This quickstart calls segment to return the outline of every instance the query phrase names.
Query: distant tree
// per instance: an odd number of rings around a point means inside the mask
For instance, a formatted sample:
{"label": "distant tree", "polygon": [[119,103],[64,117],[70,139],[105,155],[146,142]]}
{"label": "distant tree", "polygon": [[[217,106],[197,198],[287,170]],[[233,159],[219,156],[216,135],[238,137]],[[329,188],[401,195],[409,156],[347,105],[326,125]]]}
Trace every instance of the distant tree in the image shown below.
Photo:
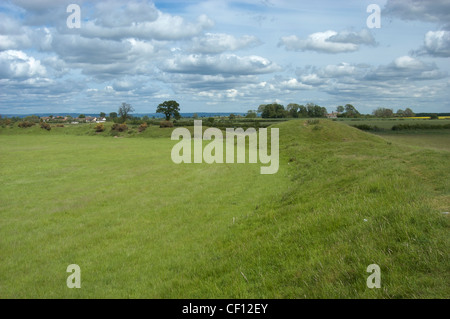
{"label": "distant tree", "polygon": [[308,117],[315,118],[325,117],[327,113],[327,112],[326,108],[320,106],[314,103],[309,103],[306,105],[307,115]]}
{"label": "distant tree", "polygon": [[430,119],[435,120],[433,119],[438,119],[439,118],[437,114],[436,113],[432,113],[431,115],[430,113]]}
{"label": "distant tree", "polygon": [[398,109],[396,113],[397,116],[402,117],[404,116],[404,110],[400,109]]}
{"label": "distant tree", "polygon": [[287,105],[286,109],[288,113],[288,116],[295,118],[298,118],[299,116],[300,105],[299,105],[295,103],[291,103]]}
{"label": "distant tree", "polygon": [[262,113],[266,105],[267,104],[263,104],[259,105],[258,110],[257,108],[257,113]]}
{"label": "distant tree", "polygon": [[264,107],[261,116],[263,118],[282,118],[287,116],[287,112],[284,108],[284,106],[277,103],[273,103],[271,104],[264,105]]}
{"label": "distant tree", "polygon": [[229,118],[230,120],[234,120],[236,118],[235,114],[231,113],[229,116]]}
{"label": "distant tree", "polygon": [[125,103],[121,103],[123,104],[119,107],[118,114],[119,118],[120,117],[122,123],[125,123],[126,121],[129,117],[129,113],[130,113],[134,112],[134,108],[129,104]]}
{"label": "distant tree", "polygon": [[104,118],[106,117],[106,114],[104,112],[100,112],[99,117]]}
{"label": "distant tree", "polygon": [[404,111],[403,115],[406,117],[414,117],[415,115],[415,114],[410,108],[406,108]]}
{"label": "distant tree", "polygon": [[245,117],[248,118],[256,118],[257,116],[257,112],[253,110],[248,110],[248,111]]}
{"label": "distant tree", "polygon": [[343,113],[345,110],[344,106],[340,105],[338,107],[337,105],[336,111],[339,113]]}
{"label": "distant tree", "polygon": [[35,115],[30,115],[32,116],[28,116],[23,119],[25,121],[31,122],[34,123],[39,123],[40,121],[39,117]]}
{"label": "distant tree", "polygon": [[179,105],[180,104],[173,100],[169,100],[171,101],[166,101],[158,105],[156,112],[157,113],[162,113],[165,115],[166,121],[169,121],[172,116],[176,119],[180,118],[179,110],[180,111]]}
{"label": "distant tree", "polygon": [[298,113],[297,111],[299,117],[302,118],[306,118],[308,115],[307,108],[303,105],[299,105]]}
{"label": "distant tree", "polygon": [[198,117],[199,117],[197,113],[194,113],[193,115],[193,119],[198,119]]}
{"label": "distant tree", "polygon": [[379,107],[371,113],[376,117],[380,117],[385,118],[392,117],[393,115],[393,110],[391,109]]}
{"label": "distant tree", "polygon": [[353,105],[350,104],[346,104],[344,107],[345,113],[344,111],[344,116],[350,118],[355,118],[360,116],[360,114]]}
{"label": "distant tree", "polygon": [[81,119],[87,117],[83,114],[81,114],[77,117]]}
{"label": "distant tree", "polygon": [[115,112],[111,112],[109,115],[110,118],[113,119],[117,118],[118,116],[119,115]]}

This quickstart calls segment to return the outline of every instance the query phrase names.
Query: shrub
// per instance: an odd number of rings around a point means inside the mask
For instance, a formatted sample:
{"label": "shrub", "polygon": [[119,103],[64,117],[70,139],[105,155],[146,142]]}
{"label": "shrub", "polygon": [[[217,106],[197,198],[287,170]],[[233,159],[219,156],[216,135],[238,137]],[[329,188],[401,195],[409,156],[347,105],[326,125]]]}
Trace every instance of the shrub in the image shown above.
{"label": "shrub", "polygon": [[143,122],[145,123],[140,124],[139,128],[138,126],[138,131],[141,132],[145,131],[146,130],[148,126],[147,123]]}
{"label": "shrub", "polygon": [[123,132],[128,130],[128,129],[127,125],[123,123],[124,124],[120,124],[116,123],[112,125],[111,129],[112,131]]}
{"label": "shrub", "polygon": [[23,128],[25,128],[30,127],[35,125],[35,123],[28,121],[22,121],[24,122],[19,122],[18,125],[18,127]]}
{"label": "shrub", "polygon": [[174,127],[174,124],[170,121],[161,121],[160,124],[160,128],[169,128]]}
{"label": "shrub", "polygon": [[47,129],[45,130],[50,131],[51,129],[51,128],[50,124],[49,124],[45,122],[41,122],[40,125],[40,127],[43,129]]}
{"label": "shrub", "polygon": [[305,122],[309,125],[314,125],[319,124],[320,121],[317,119],[310,119]]}
{"label": "shrub", "polygon": [[104,123],[98,123],[95,127],[95,129],[94,127],[95,132],[103,132],[105,129],[104,125],[102,124]]}
{"label": "shrub", "polygon": [[417,123],[415,124],[399,124],[392,126],[392,130],[396,131],[405,130],[411,130],[430,129],[450,129],[450,124],[443,124],[441,125],[437,124],[437,125],[422,123]]}
{"label": "shrub", "polygon": [[365,124],[362,124],[358,125],[351,125],[354,127],[361,130],[366,131],[379,131],[380,129],[380,128],[374,125],[374,126],[369,125]]}

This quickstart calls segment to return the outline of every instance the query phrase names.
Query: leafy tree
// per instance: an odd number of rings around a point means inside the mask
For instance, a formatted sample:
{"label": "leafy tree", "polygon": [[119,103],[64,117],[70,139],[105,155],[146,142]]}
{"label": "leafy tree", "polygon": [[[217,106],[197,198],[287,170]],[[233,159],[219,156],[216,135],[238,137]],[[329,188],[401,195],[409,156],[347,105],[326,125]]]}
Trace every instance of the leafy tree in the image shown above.
{"label": "leafy tree", "polygon": [[288,105],[286,109],[290,117],[296,118],[300,117],[299,116],[300,105],[293,103],[288,104]]}
{"label": "leafy tree", "polygon": [[397,116],[402,117],[404,116],[404,110],[400,109],[398,109],[396,113]]}
{"label": "leafy tree", "polygon": [[327,111],[325,107],[321,107],[318,105],[313,103],[309,103],[306,105],[307,115],[308,117],[315,118],[325,117],[327,113]]}
{"label": "leafy tree", "polygon": [[35,115],[30,115],[32,116],[28,116],[24,118],[24,121],[26,121],[34,123],[39,123],[40,121],[39,117]]}
{"label": "leafy tree", "polygon": [[77,117],[81,119],[87,117],[83,114],[81,114]]}
{"label": "leafy tree", "polygon": [[263,104],[259,105],[258,110],[257,108],[257,113],[262,113],[266,105],[267,104]]}
{"label": "leafy tree", "polygon": [[106,114],[104,112],[100,112],[99,117],[104,118],[106,117]]}
{"label": "leafy tree", "polygon": [[110,118],[113,119],[117,118],[118,116],[119,115],[115,112],[111,112],[109,115]]}
{"label": "leafy tree", "polygon": [[298,112],[298,116],[302,118],[306,118],[308,116],[307,109],[304,105],[300,105],[297,114]]}
{"label": "leafy tree", "polygon": [[338,107],[337,105],[336,111],[339,113],[343,113],[345,110],[344,106],[340,105]]}
{"label": "leafy tree", "polygon": [[230,120],[234,120],[236,118],[235,114],[231,113],[229,116],[229,118]]}
{"label": "leafy tree", "polygon": [[345,112],[344,115],[346,117],[348,117],[355,118],[360,116],[360,114],[353,105],[349,104],[346,104],[344,107]]}
{"label": "leafy tree", "polygon": [[415,115],[415,114],[410,108],[406,108],[404,111],[403,115],[406,117],[414,117]]}
{"label": "leafy tree", "polygon": [[256,118],[257,116],[257,115],[256,111],[252,110],[248,110],[248,111],[245,117],[248,118]]}
{"label": "leafy tree", "polygon": [[376,117],[381,117],[385,118],[392,117],[393,115],[393,110],[391,109],[379,107],[371,113]]}
{"label": "leafy tree", "polygon": [[119,118],[120,117],[122,123],[125,123],[126,121],[129,117],[129,113],[130,113],[134,112],[134,108],[129,104],[125,103],[121,103],[123,104],[119,107],[118,114]]}
{"label": "leafy tree", "polygon": [[284,106],[277,103],[271,103],[273,104],[268,104],[264,106],[261,116],[264,118],[282,118],[287,116],[286,111],[284,108]]}
{"label": "leafy tree", "polygon": [[169,121],[172,115],[175,119],[179,119],[180,117],[179,111],[180,111],[179,105],[180,104],[173,100],[169,100],[171,101],[166,101],[158,105],[156,112],[157,113],[162,113],[165,115],[166,121]]}

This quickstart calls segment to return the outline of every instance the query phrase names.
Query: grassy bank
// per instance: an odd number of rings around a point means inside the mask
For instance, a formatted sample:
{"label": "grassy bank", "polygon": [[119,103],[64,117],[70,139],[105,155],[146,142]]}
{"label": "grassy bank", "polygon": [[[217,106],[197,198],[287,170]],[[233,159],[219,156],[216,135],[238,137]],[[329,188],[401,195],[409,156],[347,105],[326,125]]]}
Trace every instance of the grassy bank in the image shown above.
{"label": "grassy bank", "polygon": [[[347,298],[449,298],[448,215],[443,214],[450,206],[448,165],[450,154],[447,150],[434,150],[395,143],[337,122],[322,120],[316,123],[298,120],[275,124],[280,130],[280,170],[274,175],[259,175],[260,164],[174,164],[169,157],[174,141],[169,140],[171,130],[152,127],[134,138],[112,138],[107,131],[97,134],[83,126],[56,128],[48,132],[36,127],[25,129],[0,129],[0,249],[2,256],[0,267],[0,298]],[[81,289],[67,289],[65,267],[74,263],[81,267]],[[377,263],[381,269],[381,289],[368,289],[366,267]]]}

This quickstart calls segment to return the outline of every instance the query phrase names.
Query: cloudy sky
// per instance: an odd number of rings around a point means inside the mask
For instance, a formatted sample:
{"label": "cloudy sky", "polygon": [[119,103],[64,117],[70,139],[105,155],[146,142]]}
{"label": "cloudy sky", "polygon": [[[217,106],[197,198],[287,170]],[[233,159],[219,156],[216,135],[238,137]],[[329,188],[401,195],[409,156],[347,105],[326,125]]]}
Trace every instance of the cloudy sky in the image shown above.
{"label": "cloudy sky", "polygon": [[[257,0],[229,1],[221,0],[169,1],[125,0],[98,1],[72,0],[0,0],[0,114],[59,113],[92,113],[116,111],[122,102],[130,103],[138,113],[153,113],[160,102],[173,99],[179,102],[182,112],[243,112],[274,101],[282,104],[314,102],[332,111],[339,105],[351,103],[362,113],[371,113],[376,107],[403,108],[410,107],[416,112],[450,112],[450,0],[319,0],[313,1]],[[366,20],[374,11],[366,12],[371,3],[381,7],[381,28],[370,28]],[[67,10],[71,3],[80,7],[80,27],[71,28],[76,21]]]}

